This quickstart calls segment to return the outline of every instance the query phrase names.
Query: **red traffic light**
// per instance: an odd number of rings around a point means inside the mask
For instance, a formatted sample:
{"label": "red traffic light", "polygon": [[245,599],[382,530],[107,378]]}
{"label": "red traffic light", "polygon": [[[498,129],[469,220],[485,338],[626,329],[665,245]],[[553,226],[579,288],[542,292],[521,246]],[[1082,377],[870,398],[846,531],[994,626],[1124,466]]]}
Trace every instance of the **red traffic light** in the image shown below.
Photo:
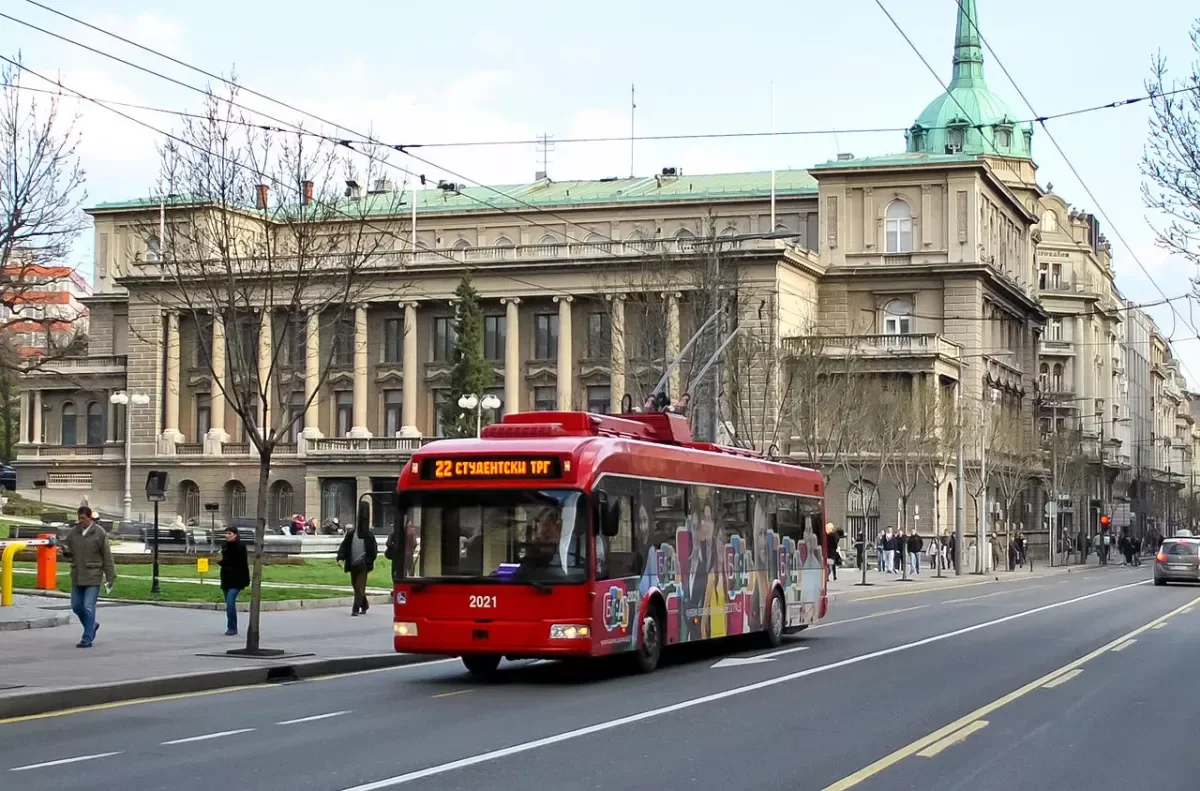
{"label": "red traffic light", "polygon": [[1100,525],[1107,527],[1111,522],[1111,518],[1107,515],[1102,515],[1100,518]]}

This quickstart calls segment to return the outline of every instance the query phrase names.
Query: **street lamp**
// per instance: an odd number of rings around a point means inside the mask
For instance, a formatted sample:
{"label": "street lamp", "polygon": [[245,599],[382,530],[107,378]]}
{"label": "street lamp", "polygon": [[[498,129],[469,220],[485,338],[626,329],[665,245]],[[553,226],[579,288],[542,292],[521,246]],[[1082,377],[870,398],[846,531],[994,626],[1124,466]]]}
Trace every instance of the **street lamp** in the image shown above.
{"label": "street lamp", "polygon": [[125,480],[123,504],[123,520],[127,522],[132,521],[131,463],[132,449],[131,435],[132,419],[132,410],[129,406],[147,406],[150,402],[149,396],[141,393],[128,393],[123,391],[111,394],[109,403],[126,407],[125,446],[124,452],[125,458]]}
{"label": "street lamp", "polygon": [[481,399],[475,394],[468,394],[461,396],[458,400],[458,404],[461,409],[465,411],[474,411],[476,415],[476,436],[479,437],[481,433],[482,412],[484,409],[491,410],[499,409],[501,405],[499,398],[491,394],[486,394]]}

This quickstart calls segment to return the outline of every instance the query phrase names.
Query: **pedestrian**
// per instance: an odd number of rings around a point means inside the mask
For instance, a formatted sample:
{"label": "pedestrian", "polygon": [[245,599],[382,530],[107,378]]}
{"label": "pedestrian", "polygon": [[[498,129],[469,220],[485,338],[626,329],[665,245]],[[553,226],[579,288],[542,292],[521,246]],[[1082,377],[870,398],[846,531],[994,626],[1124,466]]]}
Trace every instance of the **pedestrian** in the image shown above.
{"label": "pedestrian", "polygon": [[84,629],[78,648],[92,647],[99,625],[96,616],[96,610],[101,584],[104,584],[106,593],[110,592],[115,582],[115,568],[106,532],[94,520],[94,515],[88,505],[78,507],[77,522],[63,540],[63,554],[71,563],[71,609]]}
{"label": "pedestrian", "polygon": [[241,540],[237,529],[231,525],[225,528],[225,541],[222,548],[221,558],[218,562],[220,569],[220,584],[225,600],[227,627],[225,636],[236,636],[238,632],[236,602],[241,591],[251,585],[247,548]]}
{"label": "pedestrian", "polygon": [[356,617],[361,611],[364,615],[369,608],[366,593],[368,575],[372,570],[378,553],[377,542],[366,523],[358,523],[353,531],[347,533],[338,550],[337,559],[350,575],[354,594],[354,601],[351,614]]}
{"label": "pedestrian", "polygon": [[885,531],[884,535],[878,540],[878,546],[877,550],[881,559],[880,568],[880,572],[885,571],[890,574],[894,573],[895,567],[895,556],[897,544],[896,537],[893,533],[893,528],[889,525]]}
{"label": "pedestrian", "polygon": [[856,569],[862,570],[865,563],[865,552],[866,544],[865,533],[860,530],[857,534],[854,543],[856,558]]}
{"label": "pedestrian", "polygon": [[828,561],[830,568],[832,579],[836,581],[837,577],[837,569],[842,561],[840,554],[839,547],[841,536],[834,523],[830,522],[825,526],[828,555]]}
{"label": "pedestrian", "polygon": [[920,555],[923,543],[915,528],[910,528],[910,533],[907,544],[907,548],[909,559],[910,573],[920,574]]}

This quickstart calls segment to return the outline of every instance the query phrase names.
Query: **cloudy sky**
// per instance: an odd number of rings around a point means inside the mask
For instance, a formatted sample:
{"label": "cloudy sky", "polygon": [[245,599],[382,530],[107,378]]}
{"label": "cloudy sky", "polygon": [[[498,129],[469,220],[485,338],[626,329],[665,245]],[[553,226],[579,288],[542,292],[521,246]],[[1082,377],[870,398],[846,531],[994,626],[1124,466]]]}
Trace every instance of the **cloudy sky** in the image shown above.
{"label": "cloudy sky", "polygon": [[[773,84],[777,130],[904,129],[941,89],[873,0],[777,0],[743,6],[709,0],[601,3],[459,2],[268,0],[146,3],[135,0],[38,0],[48,5],[218,74],[236,73],[243,85],[391,144],[629,135],[631,84],[636,84],[638,135],[769,131]],[[1146,0],[1134,5],[1107,0],[978,0],[983,33],[1037,112],[1031,111],[989,53],[988,82],[1023,119],[1141,96],[1153,53],[1161,51],[1179,69],[1196,59],[1187,35],[1200,10],[1188,0]],[[1130,300],[1149,301],[1188,292],[1195,273],[1159,250],[1138,190],[1148,110],[1145,103],[1050,122],[1050,129],[1096,199],[1090,197],[1042,130],[1033,140],[1041,181],[1082,209],[1098,213],[1114,246],[1119,286]],[[860,156],[903,150],[901,133],[848,133],[819,135],[707,140],[637,142],[634,165],[640,175],[671,165],[696,173],[809,166],[848,151]],[[90,96],[175,110],[200,110],[201,95],[6,19],[0,19],[0,50]],[[90,202],[145,196],[155,188],[157,134],[93,105],[78,107]],[[528,181],[541,166],[536,145],[430,148],[422,155],[482,183]],[[203,88],[205,77],[49,13],[26,0],[0,0],[0,12]],[[949,77],[956,0],[883,0],[892,14],[945,80]],[[548,155],[550,176],[559,179],[629,175],[629,143],[560,144]],[[1172,335],[1193,384],[1200,384],[1199,312],[1179,301],[1176,316],[1165,306],[1151,311],[1165,333]],[[177,129],[181,121],[171,114],[123,110],[161,129]],[[316,121],[249,97],[247,102],[289,122]],[[434,178],[445,176],[437,167],[401,158],[397,162]],[[90,271],[90,246],[83,245],[76,262]]]}

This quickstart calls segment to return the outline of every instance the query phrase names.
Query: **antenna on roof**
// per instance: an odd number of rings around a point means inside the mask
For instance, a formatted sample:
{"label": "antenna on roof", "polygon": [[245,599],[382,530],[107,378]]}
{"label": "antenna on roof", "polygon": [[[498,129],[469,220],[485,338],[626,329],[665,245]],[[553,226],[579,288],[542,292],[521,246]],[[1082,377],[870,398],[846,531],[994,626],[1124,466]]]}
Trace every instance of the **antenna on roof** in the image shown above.
{"label": "antenna on roof", "polygon": [[771,159],[771,176],[770,217],[771,229],[773,233],[776,226],[776,169],[774,155],[775,157],[775,134],[776,128],[775,111],[774,84],[771,80],[770,87],[771,131],[769,151]]}
{"label": "antenna on roof", "polygon": [[548,154],[554,150],[554,144],[552,140],[553,135],[544,133],[537,138],[538,142],[538,153],[540,157],[541,165],[541,169],[536,172],[537,180],[541,180],[548,177]]}
{"label": "antenna on roof", "polygon": [[635,135],[636,94],[635,88],[635,84],[631,83],[631,123],[630,146],[630,179],[635,177],[634,155]]}

